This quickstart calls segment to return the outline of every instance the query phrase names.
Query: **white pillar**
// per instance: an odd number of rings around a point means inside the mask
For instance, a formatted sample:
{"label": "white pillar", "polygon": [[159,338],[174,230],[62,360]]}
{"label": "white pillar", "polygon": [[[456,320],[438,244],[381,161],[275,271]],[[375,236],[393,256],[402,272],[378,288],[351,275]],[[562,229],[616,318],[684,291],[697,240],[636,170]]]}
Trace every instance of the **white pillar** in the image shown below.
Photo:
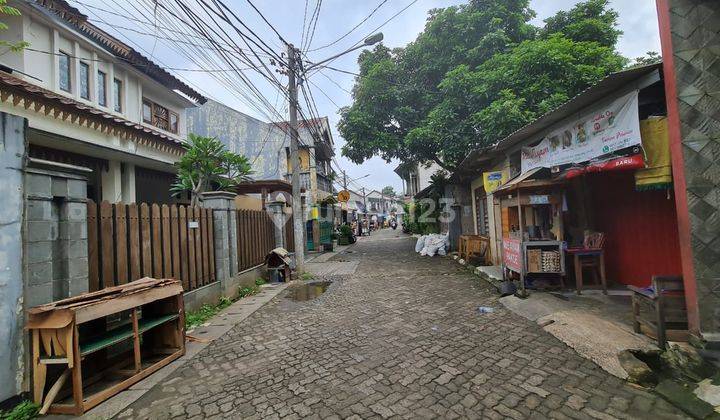
{"label": "white pillar", "polygon": [[121,163],[117,161],[109,161],[107,170],[102,170],[102,199],[113,203],[123,201],[122,188]]}
{"label": "white pillar", "polygon": [[135,170],[135,165],[133,164],[125,163],[122,173],[121,189],[122,193],[122,201],[125,203],[132,203],[136,202],[136,193]]}

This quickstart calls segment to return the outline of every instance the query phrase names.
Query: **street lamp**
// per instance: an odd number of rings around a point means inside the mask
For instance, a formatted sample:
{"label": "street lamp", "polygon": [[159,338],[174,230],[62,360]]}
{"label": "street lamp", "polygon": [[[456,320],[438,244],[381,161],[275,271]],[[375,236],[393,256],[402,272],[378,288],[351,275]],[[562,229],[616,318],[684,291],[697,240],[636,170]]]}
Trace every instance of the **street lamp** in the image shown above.
{"label": "street lamp", "polygon": [[382,32],[371,35],[365,39],[362,44],[352,47],[340,53],[335,55],[316,63],[312,63],[309,67],[305,68],[305,73],[307,73],[312,69],[322,64],[333,60],[339,57],[355,50],[376,44],[384,39],[384,36]]}

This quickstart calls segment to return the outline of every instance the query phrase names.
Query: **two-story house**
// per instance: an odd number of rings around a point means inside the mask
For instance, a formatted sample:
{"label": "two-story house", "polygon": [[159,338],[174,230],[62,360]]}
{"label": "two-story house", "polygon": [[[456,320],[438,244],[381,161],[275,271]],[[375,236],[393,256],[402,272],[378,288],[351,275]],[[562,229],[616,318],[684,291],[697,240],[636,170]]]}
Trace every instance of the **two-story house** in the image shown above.
{"label": "two-story house", "polygon": [[29,157],[90,168],[87,194],[90,199],[129,202],[171,202],[169,188],[174,180],[174,164],[182,154],[181,139],[186,137],[186,109],[206,100],[203,96],[153,62],[122,42],[90,23],[86,16],[63,0],[26,0],[9,2],[21,11],[21,16],[2,16],[9,29],[0,32],[0,39],[10,42],[27,42],[29,46],[20,52],[6,52],[0,55],[0,111],[24,117],[28,120],[27,140],[29,144]]}

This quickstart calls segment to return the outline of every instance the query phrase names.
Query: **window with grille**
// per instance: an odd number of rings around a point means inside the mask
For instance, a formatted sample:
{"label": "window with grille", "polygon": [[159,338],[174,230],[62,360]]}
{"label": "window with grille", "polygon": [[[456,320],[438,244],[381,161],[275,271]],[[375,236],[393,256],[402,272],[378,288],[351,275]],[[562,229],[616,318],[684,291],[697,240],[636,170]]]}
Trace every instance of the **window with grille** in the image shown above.
{"label": "window with grille", "polygon": [[114,79],[113,86],[114,108],[115,112],[122,112],[123,105],[122,96],[122,81],[118,79]]}
{"label": "window with grille", "polygon": [[476,218],[477,228],[478,234],[483,235],[489,235],[489,220],[488,213],[487,196],[485,192],[484,188],[479,188],[475,190],[475,200]]}
{"label": "window with grille", "polygon": [[144,98],[143,101],[143,121],[156,127],[169,132],[176,133],[178,132],[179,118],[178,114],[168,110],[168,109],[149,100]]}
{"label": "window with grille", "polygon": [[80,62],[80,96],[85,99],[89,100],[90,96],[90,74],[89,65],[84,62]]}
{"label": "window with grille", "polygon": [[98,71],[97,79],[98,99],[98,104],[102,106],[107,106],[107,95],[106,80],[107,78],[105,73],[101,71]]}
{"label": "window with grille", "polygon": [[70,57],[68,54],[61,51],[59,55],[59,88],[67,92],[71,92],[71,62]]}

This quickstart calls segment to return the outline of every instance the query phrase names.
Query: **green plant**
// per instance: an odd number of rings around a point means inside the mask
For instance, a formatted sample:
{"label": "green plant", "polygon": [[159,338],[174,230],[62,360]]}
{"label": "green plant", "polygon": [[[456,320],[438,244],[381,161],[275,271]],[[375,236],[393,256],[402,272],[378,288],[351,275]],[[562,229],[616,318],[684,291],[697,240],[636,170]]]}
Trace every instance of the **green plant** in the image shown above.
{"label": "green plant", "polygon": [[0,410],[0,419],[7,420],[26,420],[35,419],[38,415],[39,410],[40,406],[28,400],[22,402],[15,406],[12,410],[8,411],[4,411]]}
{"label": "green plant", "polygon": [[202,324],[214,316],[222,310],[230,306],[234,302],[231,298],[223,296],[219,299],[218,304],[214,305],[207,304],[203,304],[199,310],[195,311],[185,311],[185,323],[186,329],[190,329],[194,327]]}
{"label": "green plant", "polygon": [[[9,52],[16,52],[16,53],[21,51],[30,45],[30,43],[25,41],[21,41],[13,43],[5,40],[0,40],[0,47],[7,47]],[[0,0],[0,15],[17,16],[21,15],[20,11],[16,8],[7,5],[7,0]],[[8,26],[5,22],[0,22],[0,30],[8,30]]]}
{"label": "green plant", "polygon": [[254,286],[250,287],[251,286],[244,286],[246,287],[241,287],[239,290],[239,295],[241,298],[249,296],[256,294],[259,290],[258,286]]}
{"label": "green plant", "polygon": [[341,225],[339,229],[340,235],[340,236],[350,238],[348,237],[352,237],[353,233],[352,228],[348,225]]}
{"label": "green plant", "polygon": [[241,182],[248,181],[252,172],[250,163],[246,157],[229,151],[217,138],[200,136],[190,133],[187,140],[182,143],[185,153],[181,159],[176,163],[177,171],[176,181],[171,188],[173,195],[177,196],[186,192],[190,192],[192,205],[198,205],[199,193],[211,190],[227,190]]}
{"label": "green plant", "polygon": [[306,272],[304,273],[302,273],[300,277],[302,279],[300,280],[308,281],[312,280],[315,278],[313,274]]}
{"label": "green plant", "polygon": [[255,285],[257,286],[261,286],[267,283],[266,282],[264,279],[260,278],[259,278],[255,280]]}

